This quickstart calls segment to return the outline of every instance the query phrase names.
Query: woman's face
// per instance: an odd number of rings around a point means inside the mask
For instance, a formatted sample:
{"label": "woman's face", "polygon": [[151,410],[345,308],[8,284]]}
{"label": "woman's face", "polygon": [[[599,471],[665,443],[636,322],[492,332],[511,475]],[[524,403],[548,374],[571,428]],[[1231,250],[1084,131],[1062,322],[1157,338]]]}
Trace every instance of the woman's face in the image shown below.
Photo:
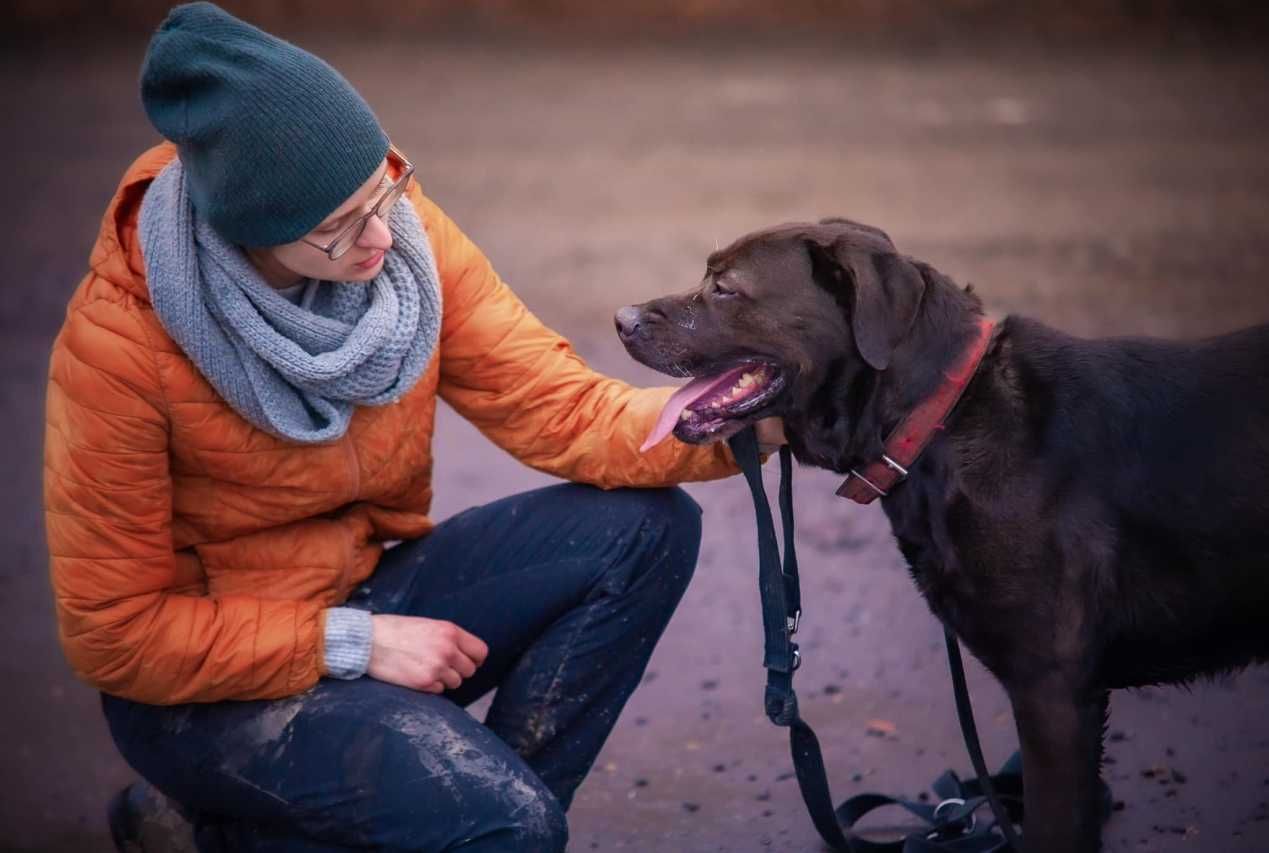
{"label": "woman's face", "polygon": [[271,286],[281,288],[292,286],[307,278],[344,282],[370,281],[380,272],[385,252],[392,246],[393,239],[385,222],[377,216],[370,216],[362,233],[353,246],[336,260],[331,260],[326,253],[312,244],[328,245],[349,226],[373,207],[392,183],[388,173],[388,162],[386,158],[371,177],[351,196],[310,232],[294,242],[272,247],[247,249],[246,254]]}

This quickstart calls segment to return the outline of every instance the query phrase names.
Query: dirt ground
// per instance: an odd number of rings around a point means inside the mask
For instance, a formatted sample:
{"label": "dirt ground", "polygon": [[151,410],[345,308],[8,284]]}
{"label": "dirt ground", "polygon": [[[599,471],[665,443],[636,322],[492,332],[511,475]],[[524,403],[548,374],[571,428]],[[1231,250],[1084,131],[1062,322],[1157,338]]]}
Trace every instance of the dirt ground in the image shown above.
{"label": "dirt ground", "polygon": [[[916,54],[797,44],[566,47],[475,39],[408,43],[304,43],[338,66],[366,95],[399,145],[415,158],[424,188],[472,235],[535,312],[568,336],[593,366],[639,383],[661,381],[625,357],[611,328],[615,307],[696,282],[708,251],[745,231],[779,221],[841,214],[886,228],[902,249],[977,287],[995,312],[1024,312],[1079,334],[1203,335],[1269,319],[1269,73],[1251,54],[1158,54],[1137,50],[1035,54],[1021,49]],[[155,139],[139,107],[136,84],[142,42],[100,48],[9,52],[0,61],[8,128],[2,144],[11,200],[4,206],[0,288],[2,447],[0,617],[0,849],[71,852],[109,849],[102,809],[109,793],[132,777],[109,743],[93,691],[73,680],[57,648],[46,573],[40,498],[43,382],[48,346],[85,262],[102,210],[127,162]],[[748,496],[740,479],[689,487],[707,511],[698,577],[570,816],[574,850],[699,851],[821,850],[791,776],[785,736],[762,717],[761,635]],[[802,470],[797,487],[806,606],[800,690],[804,713],[821,734],[837,799],[866,790],[914,796],[946,767],[969,771],[954,715],[938,626],[907,578],[879,507],[862,508],[834,499],[835,477]],[[1108,779],[1122,805],[1106,828],[1108,850],[1249,852],[1269,847],[1269,670],[1261,668],[1187,690],[1155,688],[1114,695]],[[542,482],[446,409],[437,431],[436,517]],[[1014,748],[1012,718],[1000,690],[976,663],[970,677],[989,760],[997,764]]]}

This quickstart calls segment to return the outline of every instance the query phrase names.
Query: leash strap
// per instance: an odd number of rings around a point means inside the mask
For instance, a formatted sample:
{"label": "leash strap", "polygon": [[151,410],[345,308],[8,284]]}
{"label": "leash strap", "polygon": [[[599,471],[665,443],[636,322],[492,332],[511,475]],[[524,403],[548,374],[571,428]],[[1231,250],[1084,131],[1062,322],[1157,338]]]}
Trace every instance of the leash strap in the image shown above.
{"label": "leash strap", "polygon": [[958,640],[949,628],[944,624],[944,633],[956,707],[963,737],[973,766],[997,824],[1014,850],[1021,851],[1022,846],[1013,826],[994,788],[992,779],[987,772],[975,722]]}
{"label": "leash strap", "polygon": [[[763,484],[757,439],[753,428],[747,428],[728,440],[753,496],[758,533],[759,577],[765,639],[764,666],[768,673],[763,705],[772,723],[790,728],[790,747],[799,788],[814,825],[825,842],[841,853],[1002,853],[1021,850],[1011,822],[1022,820],[1021,775],[1016,754],[994,779],[986,772],[972,717],[958,645],[950,631],[945,633],[960,719],[978,779],[963,782],[949,771],[932,785],[942,800],[936,805],[871,794],[856,795],[834,809],[820,744],[811,727],[800,716],[792,679],[801,659],[798,645],[792,639],[799,626],[801,612],[792,497],[792,454],[787,445],[780,449],[781,478],[779,496],[784,542],[783,566],[775,533],[775,526]],[[854,824],[874,809],[898,805],[930,826],[897,841],[875,842],[848,833]],[[984,804],[989,804],[994,819],[978,821],[977,814]]]}

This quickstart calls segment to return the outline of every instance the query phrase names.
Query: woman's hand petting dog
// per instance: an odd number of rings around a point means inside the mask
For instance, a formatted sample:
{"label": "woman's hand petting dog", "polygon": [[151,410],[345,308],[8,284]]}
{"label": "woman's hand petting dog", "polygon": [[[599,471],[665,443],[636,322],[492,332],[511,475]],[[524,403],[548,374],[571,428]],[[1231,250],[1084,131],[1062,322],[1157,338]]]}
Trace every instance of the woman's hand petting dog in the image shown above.
{"label": "woman's hand petting dog", "polygon": [[429,693],[440,693],[458,688],[464,679],[471,677],[487,657],[488,647],[483,641],[451,622],[418,617],[379,614],[372,616],[373,633],[372,648],[367,674],[378,680]]}

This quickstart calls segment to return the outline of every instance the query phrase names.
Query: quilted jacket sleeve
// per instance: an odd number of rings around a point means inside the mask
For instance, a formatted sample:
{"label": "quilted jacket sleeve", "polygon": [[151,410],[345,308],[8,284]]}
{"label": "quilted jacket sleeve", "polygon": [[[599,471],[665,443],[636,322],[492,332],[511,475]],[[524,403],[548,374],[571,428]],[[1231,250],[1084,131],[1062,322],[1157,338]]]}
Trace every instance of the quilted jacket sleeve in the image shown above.
{"label": "quilted jacket sleeve", "polygon": [[89,301],[72,310],[53,348],[47,397],[45,461],[45,510],[52,579],[61,643],[74,671],[91,685],[109,693],[153,704],[275,697],[297,693],[318,680],[321,655],[321,617],[318,603],[206,596],[200,589],[201,572],[174,554],[171,541],[171,490],[168,455],[168,423],[158,364],[135,306],[125,299]]}
{"label": "quilted jacket sleeve", "polygon": [[726,444],[694,447],[669,439],[645,454],[638,450],[674,388],[639,389],[591,370],[563,338],[544,326],[499,278],[487,259],[444,213],[422,197],[417,198],[433,244],[444,289],[444,319],[441,332],[440,395],[498,445],[531,467],[566,479],[604,487],[637,486],[649,487],[722,477],[738,471]]}

